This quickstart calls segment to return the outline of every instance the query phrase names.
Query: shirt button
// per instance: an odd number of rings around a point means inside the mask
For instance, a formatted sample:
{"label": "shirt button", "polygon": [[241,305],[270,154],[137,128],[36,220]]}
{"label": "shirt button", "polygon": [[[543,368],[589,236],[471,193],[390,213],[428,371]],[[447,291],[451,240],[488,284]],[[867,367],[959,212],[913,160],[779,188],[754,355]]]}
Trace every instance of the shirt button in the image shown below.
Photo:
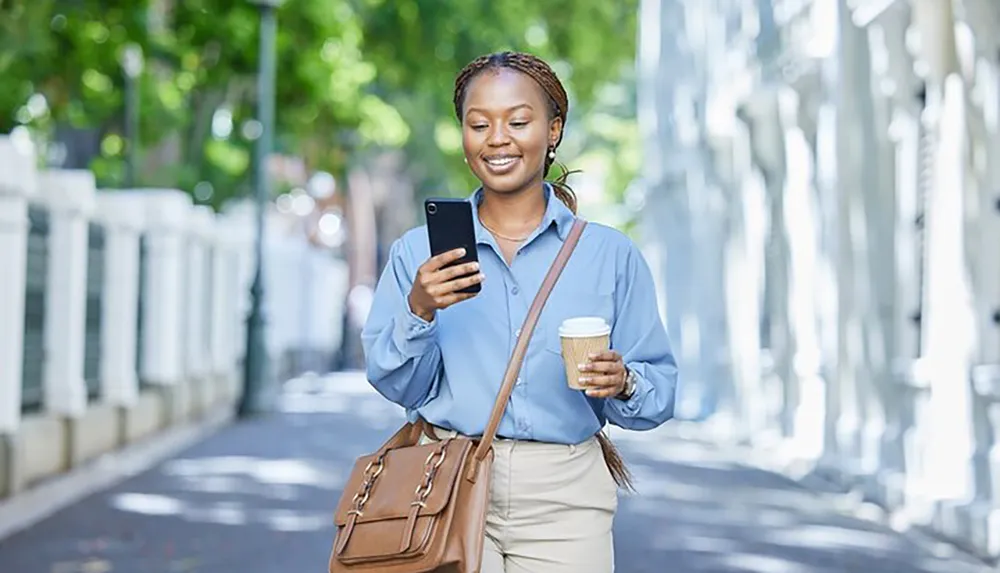
{"label": "shirt button", "polygon": [[519,327],[514,333],[515,337],[519,337],[521,334],[521,330]]}
{"label": "shirt button", "polygon": [[520,385],[523,383],[523,379],[520,377],[519,376],[516,380],[516,385]]}
{"label": "shirt button", "polygon": [[517,286],[513,286],[511,289],[511,293],[516,296],[519,292],[519,288]]}

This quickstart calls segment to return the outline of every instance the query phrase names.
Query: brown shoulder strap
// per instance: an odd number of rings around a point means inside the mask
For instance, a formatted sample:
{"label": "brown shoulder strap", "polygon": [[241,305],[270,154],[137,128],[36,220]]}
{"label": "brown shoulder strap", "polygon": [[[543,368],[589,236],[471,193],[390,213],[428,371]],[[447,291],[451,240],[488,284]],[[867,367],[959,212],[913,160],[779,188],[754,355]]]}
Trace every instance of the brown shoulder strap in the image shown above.
{"label": "brown shoulder strap", "polygon": [[577,218],[546,276],[529,310],[506,370],[503,382],[484,433],[475,453],[476,459],[480,461],[485,458],[492,444],[524,359],[528,343],[547,299],[577,244],[586,224],[585,220]]}

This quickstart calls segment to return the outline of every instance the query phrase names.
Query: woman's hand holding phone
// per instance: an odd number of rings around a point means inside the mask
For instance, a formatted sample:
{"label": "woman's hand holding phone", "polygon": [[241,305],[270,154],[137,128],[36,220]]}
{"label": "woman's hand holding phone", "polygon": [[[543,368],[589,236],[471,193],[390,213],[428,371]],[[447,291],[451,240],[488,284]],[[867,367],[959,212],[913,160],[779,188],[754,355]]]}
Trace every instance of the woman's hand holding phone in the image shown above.
{"label": "woman's hand holding phone", "polygon": [[437,311],[473,297],[477,294],[456,292],[481,282],[486,278],[479,272],[479,264],[475,262],[452,266],[446,266],[463,257],[465,253],[464,249],[455,249],[430,258],[419,267],[408,297],[408,302],[411,310],[415,315],[428,322],[432,321]]}

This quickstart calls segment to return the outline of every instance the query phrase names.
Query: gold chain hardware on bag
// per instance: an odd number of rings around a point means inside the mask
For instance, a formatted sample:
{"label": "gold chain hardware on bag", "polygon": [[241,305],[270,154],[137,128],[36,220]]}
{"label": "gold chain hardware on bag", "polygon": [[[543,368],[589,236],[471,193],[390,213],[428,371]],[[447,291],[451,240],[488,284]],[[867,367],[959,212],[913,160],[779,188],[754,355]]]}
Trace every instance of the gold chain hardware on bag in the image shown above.
{"label": "gold chain hardware on bag", "polygon": [[423,481],[417,487],[415,493],[417,498],[411,505],[426,507],[425,500],[430,493],[433,486],[433,480],[438,470],[443,463],[446,455],[446,447],[442,447],[428,455],[425,465],[426,470]]}
{"label": "gold chain hardware on bag", "polygon": [[348,514],[353,514],[359,517],[363,516],[363,509],[370,496],[372,486],[374,485],[375,481],[384,469],[384,460],[387,452],[384,452],[367,465],[364,471],[364,480],[360,490],[354,495],[353,502],[353,507]]}

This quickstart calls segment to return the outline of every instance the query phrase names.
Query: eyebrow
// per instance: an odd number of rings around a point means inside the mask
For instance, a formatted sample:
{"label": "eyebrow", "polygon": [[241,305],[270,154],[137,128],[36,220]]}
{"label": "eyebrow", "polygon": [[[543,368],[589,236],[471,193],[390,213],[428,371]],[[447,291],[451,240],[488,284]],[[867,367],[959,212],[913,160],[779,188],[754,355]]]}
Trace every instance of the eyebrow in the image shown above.
{"label": "eyebrow", "polygon": [[[533,108],[530,104],[526,103],[522,103],[511,107],[505,111],[510,112],[523,108],[525,108],[533,110]],[[486,111],[479,108],[471,107],[467,110],[466,115],[473,113],[471,112],[487,113]]]}

